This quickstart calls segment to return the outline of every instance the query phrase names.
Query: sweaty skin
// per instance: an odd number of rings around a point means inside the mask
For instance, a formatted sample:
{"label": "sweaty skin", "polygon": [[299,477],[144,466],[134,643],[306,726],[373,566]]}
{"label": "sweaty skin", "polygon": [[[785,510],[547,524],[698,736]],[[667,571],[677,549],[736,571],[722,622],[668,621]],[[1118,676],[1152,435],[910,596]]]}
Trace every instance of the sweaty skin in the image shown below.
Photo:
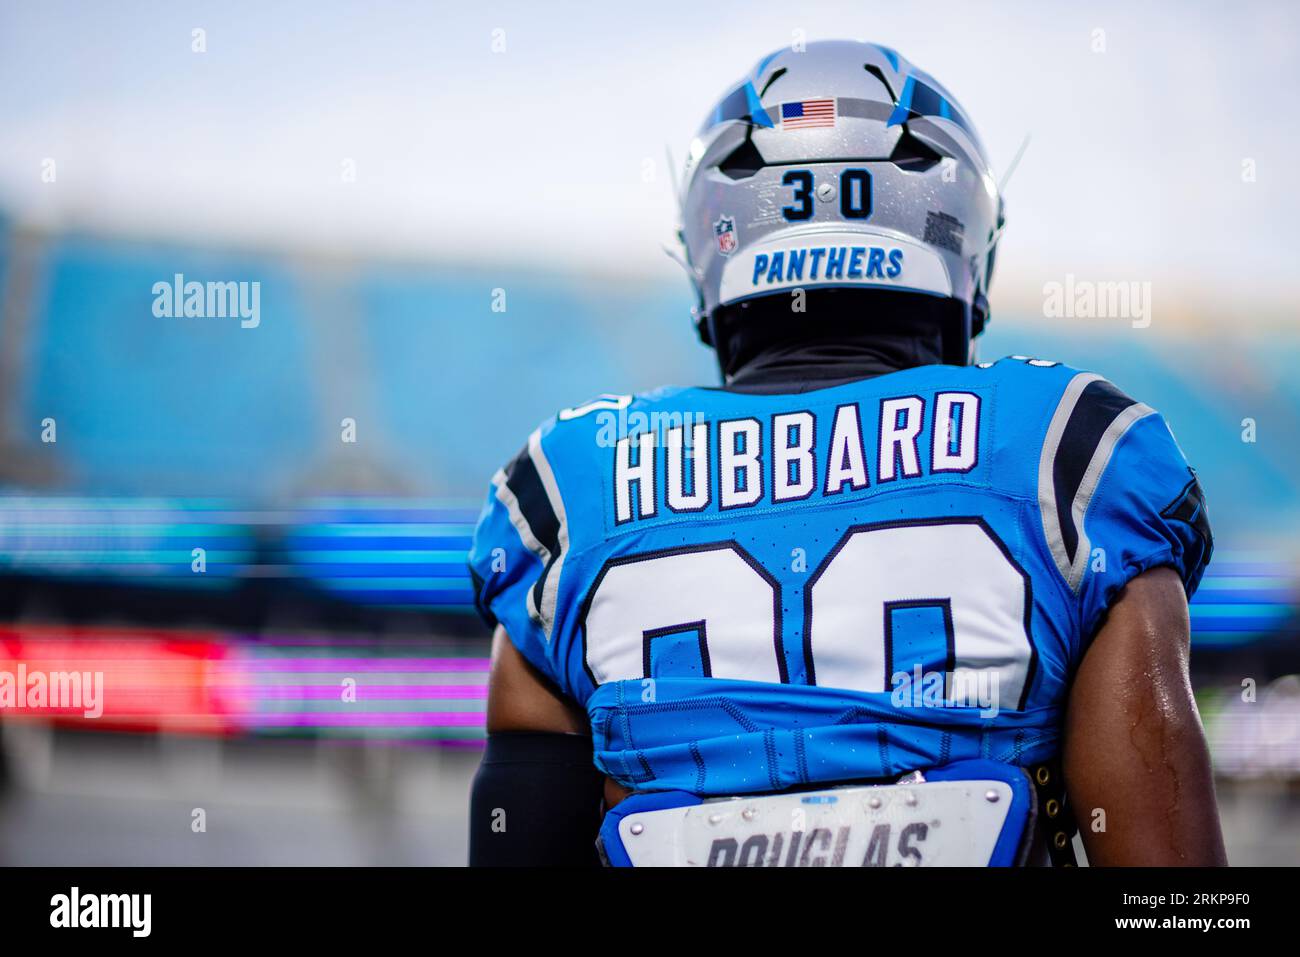
{"label": "sweaty skin", "polygon": [[1226,866],[1209,754],[1188,675],[1190,634],[1187,604],[1179,578],[1171,568],[1156,568],[1133,579],[1110,611],[1106,622],[1083,657],[1071,690],[1065,721],[1064,770],[1068,793],[1091,865],[1188,866]]}
{"label": "sweaty skin", "polygon": [[[1130,582],[1086,653],[1071,690],[1065,724],[1064,775],[1089,862],[1094,865],[1226,865],[1208,750],[1188,679],[1189,623],[1186,599],[1177,574],[1167,567],[1150,570]],[[487,710],[487,731],[545,731],[590,735],[586,713],[561,695],[525,661],[500,626],[494,635]],[[612,807],[631,792],[606,778],[606,804]]]}

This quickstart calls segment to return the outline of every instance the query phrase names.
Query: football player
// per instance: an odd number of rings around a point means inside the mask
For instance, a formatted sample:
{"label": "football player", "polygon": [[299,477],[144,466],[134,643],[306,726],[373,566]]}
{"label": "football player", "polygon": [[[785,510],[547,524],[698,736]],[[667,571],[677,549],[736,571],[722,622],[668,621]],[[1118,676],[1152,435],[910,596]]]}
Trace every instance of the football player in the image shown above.
{"label": "football player", "polygon": [[717,865],[1072,864],[1076,823],[1092,864],[1205,865],[1225,863],[1208,752],[1188,679],[1189,601],[1208,563],[1213,543],[1200,488],[1163,417],[1098,375],[1026,356],[976,364],[974,342],[989,320],[988,293],[1004,211],[987,156],[970,120],[945,87],[885,46],[832,40],[767,55],[710,111],[690,149],[681,197],[683,256],[698,295],[697,331],[717,353],[723,385],[605,396],[557,413],[493,479],[469,557],[481,612],[495,626],[484,758],[471,794],[470,862],[477,864],[704,864]]}

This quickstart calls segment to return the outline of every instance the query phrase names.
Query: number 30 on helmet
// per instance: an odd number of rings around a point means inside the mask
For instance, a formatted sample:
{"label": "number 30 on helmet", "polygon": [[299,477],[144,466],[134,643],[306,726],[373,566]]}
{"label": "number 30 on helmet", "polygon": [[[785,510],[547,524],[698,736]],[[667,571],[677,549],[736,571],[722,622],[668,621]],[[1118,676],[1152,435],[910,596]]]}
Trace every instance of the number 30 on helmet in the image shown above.
{"label": "number 30 on helmet", "polygon": [[712,109],[691,144],[682,185],[680,237],[698,300],[694,315],[702,340],[717,346],[722,316],[767,297],[791,298],[796,290],[887,290],[929,297],[929,313],[943,316],[944,359],[956,365],[973,361],[973,341],[988,321],[987,295],[1004,209],[983,145],[963,110],[939,83],[886,47],[857,41],[821,41],[769,54]]}

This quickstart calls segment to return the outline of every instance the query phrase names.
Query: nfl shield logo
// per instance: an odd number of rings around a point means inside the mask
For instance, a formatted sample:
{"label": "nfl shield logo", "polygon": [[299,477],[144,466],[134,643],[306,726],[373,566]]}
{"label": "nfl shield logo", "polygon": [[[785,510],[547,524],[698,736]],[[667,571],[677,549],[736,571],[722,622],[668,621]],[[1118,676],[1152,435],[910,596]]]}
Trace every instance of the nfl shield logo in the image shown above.
{"label": "nfl shield logo", "polygon": [[734,252],[737,247],[734,217],[723,216],[714,225],[716,238],[720,255],[727,256]]}

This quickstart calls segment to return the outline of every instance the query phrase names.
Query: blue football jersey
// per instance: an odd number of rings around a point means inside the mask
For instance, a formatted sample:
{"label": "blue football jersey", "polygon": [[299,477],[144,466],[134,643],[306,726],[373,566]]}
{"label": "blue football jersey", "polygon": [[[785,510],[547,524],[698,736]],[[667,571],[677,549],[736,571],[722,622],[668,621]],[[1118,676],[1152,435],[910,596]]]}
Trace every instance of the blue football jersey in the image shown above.
{"label": "blue football jersey", "polygon": [[1054,363],[1015,357],[977,367],[928,366],[796,394],[743,394],[716,388],[670,388],[636,396],[607,396],[562,412],[535,431],[520,454],[494,477],[469,556],[481,613],[504,626],[523,656],[589,713],[599,770],[633,790],[681,789],[703,795],[754,793],[810,784],[889,778],[973,757],[1027,766],[1055,757],[1070,678],[1115,596],[1135,575],[1156,566],[1172,566],[1193,594],[1213,546],[1200,488],[1163,418],[1098,376]]}

